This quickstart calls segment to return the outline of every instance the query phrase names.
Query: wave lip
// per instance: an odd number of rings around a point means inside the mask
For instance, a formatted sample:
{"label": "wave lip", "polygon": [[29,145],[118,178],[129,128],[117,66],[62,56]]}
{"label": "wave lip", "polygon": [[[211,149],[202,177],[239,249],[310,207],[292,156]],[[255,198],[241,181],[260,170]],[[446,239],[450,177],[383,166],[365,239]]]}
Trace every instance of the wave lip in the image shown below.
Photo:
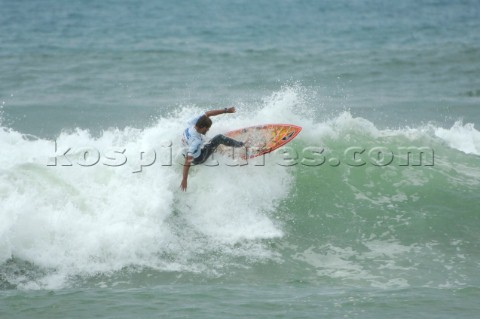
{"label": "wave lip", "polygon": [[438,128],[435,129],[435,135],[447,142],[450,147],[457,149],[467,154],[471,154],[480,155],[480,132],[474,128],[474,124],[472,123],[463,124],[463,121],[457,121],[450,129]]}

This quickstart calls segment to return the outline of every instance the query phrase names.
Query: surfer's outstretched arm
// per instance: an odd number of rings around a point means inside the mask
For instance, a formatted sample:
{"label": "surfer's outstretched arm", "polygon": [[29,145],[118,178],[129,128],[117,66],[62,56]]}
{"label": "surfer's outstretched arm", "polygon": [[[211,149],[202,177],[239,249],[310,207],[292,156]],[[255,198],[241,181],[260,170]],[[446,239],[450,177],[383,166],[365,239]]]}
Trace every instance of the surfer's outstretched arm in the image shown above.
{"label": "surfer's outstretched arm", "polygon": [[187,187],[187,184],[189,169],[192,162],[193,158],[192,156],[186,156],[185,159],[185,163],[183,169],[183,176],[182,181],[180,187],[182,191],[186,191]]}
{"label": "surfer's outstretched arm", "polygon": [[205,115],[208,117],[214,116],[227,113],[234,113],[236,112],[235,107],[231,107],[229,108],[219,109],[217,110],[213,110],[205,112]]}

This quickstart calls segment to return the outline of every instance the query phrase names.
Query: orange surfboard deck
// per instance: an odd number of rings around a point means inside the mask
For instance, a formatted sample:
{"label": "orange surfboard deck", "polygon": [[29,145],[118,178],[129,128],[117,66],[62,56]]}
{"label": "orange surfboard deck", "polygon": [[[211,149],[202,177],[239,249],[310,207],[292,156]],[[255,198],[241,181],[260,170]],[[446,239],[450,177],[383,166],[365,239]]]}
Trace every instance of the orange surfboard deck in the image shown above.
{"label": "orange surfboard deck", "polygon": [[[267,153],[269,153],[279,148],[293,140],[300,132],[302,128],[298,126],[290,124],[264,124],[266,125],[261,125],[244,128],[231,131],[224,134],[225,135],[239,141],[245,142],[247,146],[246,151],[240,157],[244,159],[257,157]],[[228,153],[227,149],[230,148],[221,145],[218,150],[222,153]]]}

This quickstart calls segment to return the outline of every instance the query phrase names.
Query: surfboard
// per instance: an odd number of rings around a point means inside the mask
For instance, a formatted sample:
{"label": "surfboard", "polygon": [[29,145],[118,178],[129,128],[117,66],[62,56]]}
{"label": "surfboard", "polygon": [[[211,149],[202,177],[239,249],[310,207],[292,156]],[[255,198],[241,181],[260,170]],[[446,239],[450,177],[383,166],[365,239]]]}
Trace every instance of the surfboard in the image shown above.
{"label": "surfboard", "polygon": [[[300,132],[302,128],[298,126],[290,124],[265,124],[263,125],[253,126],[230,131],[224,134],[224,135],[239,141],[245,142],[247,147],[240,151],[240,158],[245,159],[257,157],[271,152],[283,146],[293,140]],[[219,148],[220,153],[228,154],[232,152],[232,148],[226,147],[221,145]]]}

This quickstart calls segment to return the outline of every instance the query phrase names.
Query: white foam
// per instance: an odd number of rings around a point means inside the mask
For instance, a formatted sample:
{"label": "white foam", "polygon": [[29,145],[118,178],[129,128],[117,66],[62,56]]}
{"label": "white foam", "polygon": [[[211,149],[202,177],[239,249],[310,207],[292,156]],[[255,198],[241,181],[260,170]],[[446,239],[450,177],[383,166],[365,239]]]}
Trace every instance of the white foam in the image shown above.
{"label": "white foam", "polygon": [[[12,257],[27,261],[47,271],[46,275],[33,281],[17,278],[18,284],[27,289],[44,287],[57,288],[66,285],[71,276],[113,272],[129,266],[144,266],[167,271],[181,270],[195,272],[221,269],[224,259],[212,260],[205,264],[195,256],[222,251],[225,255],[255,258],[270,258],[275,255],[263,244],[263,240],[283,236],[282,226],[271,216],[280,201],[289,195],[291,184],[291,172],[283,166],[251,166],[232,167],[224,165],[214,167],[201,166],[191,169],[188,191],[184,193],[179,190],[182,168],[175,160],[169,165],[169,155],[178,153],[180,135],[187,120],[201,111],[195,107],[185,107],[172,117],[159,119],[155,125],[142,130],[130,128],[107,130],[99,137],[93,137],[87,130],[60,133],[55,142],[42,139],[29,139],[17,132],[9,130],[0,131],[1,162],[0,197],[0,264]],[[237,114],[214,117],[214,128],[209,137],[228,128],[256,124],[260,115],[242,114],[240,108]],[[157,152],[157,160],[153,165],[141,167],[140,153],[144,152],[145,163],[152,159],[153,151]],[[116,154],[120,160],[109,160],[106,154],[123,151]],[[124,158],[128,159],[124,165],[113,167],[104,164],[123,163]]]}
{"label": "white foam", "polygon": [[480,132],[474,128],[474,124],[472,123],[463,124],[461,121],[457,121],[450,129],[438,128],[435,129],[435,135],[447,142],[450,147],[457,149],[465,153],[469,154],[473,154],[480,155]]}

